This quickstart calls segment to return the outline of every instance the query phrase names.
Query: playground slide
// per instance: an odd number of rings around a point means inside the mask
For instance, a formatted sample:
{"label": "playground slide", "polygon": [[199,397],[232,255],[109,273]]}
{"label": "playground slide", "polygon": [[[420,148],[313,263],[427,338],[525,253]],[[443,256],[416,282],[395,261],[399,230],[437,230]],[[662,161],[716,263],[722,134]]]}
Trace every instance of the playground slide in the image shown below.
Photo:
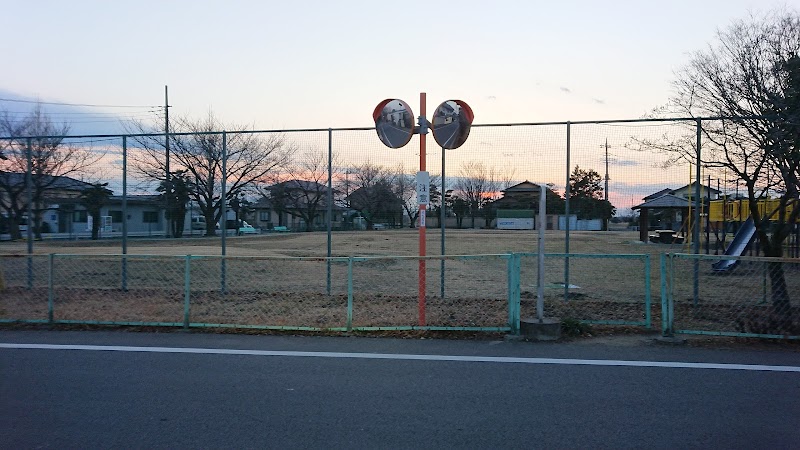
{"label": "playground slide", "polygon": [[[728,246],[724,254],[728,256],[741,256],[746,248],[753,238],[755,234],[755,226],[752,218],[748,218],[747,220],[736,233],[733,240]],[[724,259],[714,263],[712,266],[715,271],[726,271],[731,269],[738,261],[734,259]]]}

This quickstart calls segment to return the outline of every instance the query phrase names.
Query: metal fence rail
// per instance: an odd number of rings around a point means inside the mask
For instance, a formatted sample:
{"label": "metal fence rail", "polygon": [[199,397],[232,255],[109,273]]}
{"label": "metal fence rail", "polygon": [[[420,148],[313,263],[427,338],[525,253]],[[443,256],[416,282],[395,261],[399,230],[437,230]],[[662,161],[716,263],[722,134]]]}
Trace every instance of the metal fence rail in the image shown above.
{"label": "metal fence rail", "polygon": [[[529,314],[531,303],[529,292],[534,254],[516,254],[413,257],[253,257],[55,254],[31,256],[0,256],[0,268],[4,282],[0,289],[0,322],[197,327],[225,327],[315,331],[434,330],[499,332],[519,333],[520,316]],[[585,284],[585,293],[564,299],[548,295],[546,313],[596,323],[618,323],[649,326],[649,258],[645,255],[569,255],[577,281]],[[420,260],[426,263],[427,288],[424,305],[420,304],[417,279]],[[625,280],[610,281],[595,273],[603,264],[628,274]],[[563,255],[547,255],[547,263],[563,264]],[[424,326],[419,325],[420,311],[428,317]]]}
{"label": "metal fence rail", "polygon": [[[800,291],[800,260],[784,258],[744,257],[681,254],[668,254],[662,260],[664,278],[663,283],[663,307],[665,311],[663,326],[665,334],[675,333],[751,337],[800,339],[800,307],[797,296]],[[736,261],[724,270],[715,270],[714,263],[722,259]],[[785,281],[785,290],[773,285],[773,277]]]}

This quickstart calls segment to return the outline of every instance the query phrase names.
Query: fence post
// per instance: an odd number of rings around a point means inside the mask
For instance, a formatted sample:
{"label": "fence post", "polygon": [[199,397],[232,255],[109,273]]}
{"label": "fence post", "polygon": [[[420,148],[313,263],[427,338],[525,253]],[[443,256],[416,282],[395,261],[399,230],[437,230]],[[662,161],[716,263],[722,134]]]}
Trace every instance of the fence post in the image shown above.
{"label": "fence post", "polygon": [[662,329],[662,335],[667,336],[668,334],[668,319],[667,296],[667,281],[666,254],[662,253],[660,255],[660,281],[661,303]]}
{"label": "fence post", "polygon": [[127,136],[123,136],[122,139],[123,164],[122,181],[122,262],[122,291],[127,293],[127,256],[128,250],[127,246],[128,230],[128,219],[127,196]]}
{"label": "fence post", "polygon": [[[222,217],[220,226],[221,232],[221,269],[220,288],[223,295],[226,293],[226,246],[227,224],[227,211],[228,211],[226,195],[227,163],[227,134],[224,130],[222,133],[222,157],[221,180],[221,194],[220,198],[221,204],[221,215]],[[235,228],[238,229],[238,223]]]}
{"label": "fence post", "polygon": [[27,207],[27,222],[26,239],[28,259],[27,262],[27,284],[28,290],[33,290],[33,263],[32,259],[33,249],[33,228],[34,224],[33,215],[33,186],[32,163],[32,139],[27,137],[27,149],[26,154],[27,164],[26,177]]}
{"label": "fence post", "polygon": [[54,254],[50,253],[48,256],[48,323],[51,324],[54,322]]}
{"label": "fence post", "polygon": [[651,306],[651,264],[650,255],[645,255],[645,316],[646,328],[650,329],[652,327]]}
{"label": "fence post", "polygon": [[675,262],[676,256],[670,253],[669,258],[669,288],[667,301],[668,321],[668,336],[674,336],[674,297],[675,275]]}
{"label": "fence post", "polygon": [[568,301],[569,297],[569,264],[570,242],[570,174],[571,170],[570,166],[571,148],[571,123],[567,121],[566,136],[567,140],[566,147],[566,167],[565,194],[565,253],[564,278],[564,302]]}
{"label": "fence post", "polygon": [[122,268],[121,266],[122,272],[122,289],[123,293],[128,291],[128,287],[127,280],[128,282],[127,271],[127,254],[123,254],[121,257],[122,261]]}
{"label": "fence post", "polygon": [[508,256],[507,271],[508,295],[508,322],[512,334],[517,335],[520,333],[520,282],[521,256],[511,252]]}
{"label": "fence post", "polygon": [[[692,248],[695,255],[699,254],[700,250],[699,242],[700,238],[700,205],[703,200],[701,197],[701,156],[702,120],[698,118],[696,121],[696,158],[695,179],[696,183],[695,190],[695,200],[694,204],[695,212],[693,219],[692,244]],[[699,259],[693,258],[693,300],[695,308],[699,303]]]}
{"label": "fence post", "polygon": [[183,328],[188,330],[190,321],[190,296],[191,274],[190,275],[191,267],[191,255],[186,255],[185,258],[184,283],[184,307]]}
{"label": "fence post", "polygon": [[346,322],[347,332],[352,331],[353,311],[353,257],[348,258],[347,286],[347,324]]}
{"label": "fence post", "polygon": [[515,277],[514,288],[514,320],[512,328],[513,334],[518,335],[520,334],[521,308],[521,255],[517,254],[514,255],[515,263],[514,273]]}
{"label": "fence post", "polygon": [[327,212],[327,222],[326,226],[327,230],[327,255],[326,280],[326,292],[329,297],[331,294],[331,267],[332,247],[332,216],[333,212],[332,175],[332,129],[328,128],[328,180],[326,192]]}

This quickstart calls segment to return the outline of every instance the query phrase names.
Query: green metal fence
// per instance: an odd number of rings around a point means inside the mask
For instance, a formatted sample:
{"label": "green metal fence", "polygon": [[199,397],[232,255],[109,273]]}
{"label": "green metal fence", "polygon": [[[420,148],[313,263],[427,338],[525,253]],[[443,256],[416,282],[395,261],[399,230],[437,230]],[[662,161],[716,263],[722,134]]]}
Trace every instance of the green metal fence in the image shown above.
{"label": "green metal fence", "polygon": [[800,290],[800,260],[783,258],[745,257],[681,254],[662,255],[662,305],[663,315],[662,326],[665,336],[675,333],[690,334],[791,339],[800,339],[800,307],[797,303]]}
{"label": "green metal fence", "polygon": [[[642,326],[650,328],[652,319],[651,304],[651,270],[650,255],[640,254],[568,254],[545,254],[544,302],[546,314],[556,317],[576,319],[586,323]],[[538,259],[536,253],[522,253],[521,257],[520,286],[522,299],[521,304],[523,317],[535,317],[537,290],[537,273]],[[570,277],[565,280],[564,273]]]}
{"label": "green metal fence", "polygon": [[[512,254],[415,257],[255,257],[53,254],[25,256],[0,256],[4,284],[0,290],[0,322],[197,327],[221,327],[316,331],[439,330],[519,333],[520,316],[528,314],[533,300],[529,289],[536,262],[533,254]],[[570,255],[573,276],[585,291],[561,300],[548,294],[546,314],[555,316],[567,312],[569,317],[595,323],[619,323],[649,326],[649,258],[645,255]],[[625,273],[624,280],[610,281],[597,270]],[[419,267],[424,262],[426,278],[424,296],[420,298]],[[562,268],[564,255],[548,255],[546,261]]]}
{"label": "green metal fence", "polygon": [[[77,255],[0,256],[4,281],[0,295],[0,322],[197,327],[224,327],[318,331],[383,330],[449,330],[511,332],[518,330],[519,319],[507,312],[518,310],[508,302],[515,299],[507,294],[510,255],[481,255],[434,257],[343,257],[339,258],[116,255]],[[421,260],[426,262],[429,281],[425,297],[426,322],[420,325],[417,272]],[[441,295],[442,283],[448,284],[445,296]]]}

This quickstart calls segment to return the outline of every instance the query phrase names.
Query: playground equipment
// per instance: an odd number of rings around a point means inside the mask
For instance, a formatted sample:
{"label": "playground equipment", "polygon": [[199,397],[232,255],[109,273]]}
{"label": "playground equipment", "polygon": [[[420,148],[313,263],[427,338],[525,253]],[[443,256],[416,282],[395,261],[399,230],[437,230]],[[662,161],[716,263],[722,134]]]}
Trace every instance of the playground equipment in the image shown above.
{"label": "playground equipment", "polygon": [[[710,202],[708,210],[708,230],[713,231],[717,239],[717,245],[725,243],[725,236],[729,229],[735,230],[733,240],[725,247],[724,256],[741,256],[756,239],[756,227],[750,214],[749,201],[745,199],[732,200],[724,199]],[[775,220],[774,214],[780,207],[780,199],[765,199],[758,201],[756,205],[761,216]],[[732,269],[738,261],[734,259],[723,259],[713,263],[713,269],[718,272],[723,272]],[[793,257],[800,254],[797,250],[798,241],[797,236],[800,230],[796,228],[793,236],[789,237],[788,243],[789,247],[788,252],[789,256]],[[790,215],[794,206],[791,202],[786,208],[786,214]],[[722,234],[721,239],[719,234],[721,230]]]}
{"label": "playground equipment", "polygon": [[[751,243],[755,236],[755,226],[752,218],[748,218],[746,222],[742,225],[736,233],[733,240],[725,250],[724,256],[741,256],[749,244]],[[727,271],[733,268],[739,260],[733,259],[723,259],[716,262],[712,265],[713,270],[719,272]]]}

